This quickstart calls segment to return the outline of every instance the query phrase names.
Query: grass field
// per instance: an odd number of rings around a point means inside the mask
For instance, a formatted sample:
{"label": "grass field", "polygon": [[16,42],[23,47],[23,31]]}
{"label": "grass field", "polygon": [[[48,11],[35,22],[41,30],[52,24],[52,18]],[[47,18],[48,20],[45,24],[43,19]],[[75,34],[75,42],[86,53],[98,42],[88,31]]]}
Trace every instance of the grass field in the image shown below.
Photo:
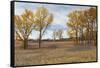
{"label": "grass field", "polygon": [[[86,47],[82,46],[78,46],[78,47],[74,45],[73,46],[71,42],[54,42],[56,43],[52,42],[46,42],[42,43],[42,47],[40,48],[39,49],[37,44],[38,43],[32,43],[31,41],[30,45],[31,43],[30,47],[34,47],[35,46],[37,45],[37,47],[35,48],[31,48],[30,50],[30,48],[25,50],[22,48],[16,47],[15,50],[15,64],[16,66],[31,65],[35,65],[46,64],[50,64],[65,63],[80,62],[85,62],[96,61],[96,47],[94,46],[87,46],[89,47],[85,46]],[[31,45],[33,44],[33,46]]]}

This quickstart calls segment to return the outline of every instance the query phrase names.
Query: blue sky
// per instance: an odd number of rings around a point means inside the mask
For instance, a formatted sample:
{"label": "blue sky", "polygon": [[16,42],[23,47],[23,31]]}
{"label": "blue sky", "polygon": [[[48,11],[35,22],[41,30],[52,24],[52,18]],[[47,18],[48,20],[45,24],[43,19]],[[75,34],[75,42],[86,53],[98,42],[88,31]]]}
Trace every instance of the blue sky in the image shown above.
{"label": "blue sky", "polygon": [[[66,5],[62,5],[48,4],[33,3],[18,2],[15,2],[15,15],[19,15],[24,12],[25,9],[28,9],[34,11],[32,12],[36,11],[37,8],[43,6],[48,9],[49,13],[52,13],[54,17],[52,24],[51,23],[50,27],[46,32],[43,37],[43,39],[52,39],[52,32],[57,29],[63,29],[64,30],[63,37],[65,38],[69,37],[67,36],[67,32],[68,26],[67,28],[66,23],[68,19],[67,15],[71,12],[75,10],[83,10],[88,8],[90,7],[82,6],[78,6]],[[38,37],[39,32],[38,31],[34,31],[33,29],[32,35],[31,33],[30,38],[37,39]]]}

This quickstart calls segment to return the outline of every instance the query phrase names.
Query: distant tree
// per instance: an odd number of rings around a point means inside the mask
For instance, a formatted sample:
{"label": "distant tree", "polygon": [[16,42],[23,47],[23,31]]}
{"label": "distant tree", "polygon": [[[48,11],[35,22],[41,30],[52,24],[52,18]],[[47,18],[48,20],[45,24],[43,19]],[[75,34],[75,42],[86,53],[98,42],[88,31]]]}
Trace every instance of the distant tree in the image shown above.
{"label": "distant tree", "polygon": [[16,34],[19,38],[20,39],[23,41],[24,48],[25,50],[28,46],[28,40],[29,36],[34,28],[35,27],[34,22],[34,16],[32,11],[27,9],[20,15],[15,15],[15,32]]}
{"label": "distant tree", "polygon": [[40,7],[36,10],[35,15],[35,23],[34,23],[36,26],[35,30],[36,29],[38,32],[39,30],[39,49],[41,46],[41,41],[42,37],[44,34],[46,30],[52,22],[53,20],[53,15],[50,13],[49,13],[47,8],[43,7]]}
{"label": "distant tree", "polygon": [[53,31],[53,39],[55,42],[56,38],[56,31]]}
{"label": "distant tree", "polygon": [[57,35],[59,39],[60,40],[61,40],[63,36],[62,37],[63,31],[63,29],[58,29],[57,31]]}
{"label": "distant tree", "polygon": [[60,41],[62,39],[63,29],[57,29],[53,31],[53,35],[54,41],[55,41],[57,37]]}

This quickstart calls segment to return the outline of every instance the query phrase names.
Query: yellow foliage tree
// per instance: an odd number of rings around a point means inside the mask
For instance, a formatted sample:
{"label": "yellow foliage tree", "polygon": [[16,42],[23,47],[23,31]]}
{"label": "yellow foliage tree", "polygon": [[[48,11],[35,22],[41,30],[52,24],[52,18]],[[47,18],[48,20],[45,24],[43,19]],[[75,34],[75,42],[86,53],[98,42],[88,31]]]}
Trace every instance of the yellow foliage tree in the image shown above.
{"label": "yellow foliage tree", "polygon": [[47,8],[43,7],[40,7],[36,10],[35,15],[35,23],[33,23],[37,26],[35,28],[38,32],[39,30],[39,49],[41,46],[41,41],[42,37],[44,34],[49,25],[52,23],[53,19],[53,15],[50,13],[49,13]]}
{"label": "yellow foliage tree", "polygon": [[32,11],[30,10],[25,9],[25,11],[20,15],[15,15],[15,31],[16,33],[23,42],[24,48],[25,50],[28,46],[28,38],[30,34],[34,28],[35,27],[34,22],[34,16]]}

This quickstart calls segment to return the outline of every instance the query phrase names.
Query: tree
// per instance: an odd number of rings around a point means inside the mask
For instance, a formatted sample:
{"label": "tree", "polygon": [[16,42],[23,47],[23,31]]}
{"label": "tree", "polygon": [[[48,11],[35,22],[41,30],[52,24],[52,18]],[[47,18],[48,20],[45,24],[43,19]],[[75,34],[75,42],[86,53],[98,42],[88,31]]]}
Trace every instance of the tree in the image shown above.
{"label": "tree", "polygon": [[57,34],[60,41],[62,39],[63,29],[58,29]]}
{"label": "tree", "polygon": [[53,20],[53,15],[50,13],[49,13],[47,8],[43,7],[40,7],[36,10],[35,15],[35,22],[36,28],[35,28],[38,32],[39,30],[39,49],[41,46],[41,41],[42,37],[44,34],[46,30],[52,22]]}
{"label": "tree", "polygon": [[56,31],[53,31],[53,39],[55,42],[56,38]]}
{"label": "tree", "polygon": [[76,46],[78,44],[79,34],[79,23],[80,25],[79,18],[79,14],[80,12],[76,10],[72,12],[68,15],[69,19],[68,17],[67,27],[68,25],[70,30],[70,27],[74,32],[75,30],[74,34],[75,33],[76,42]]}
{"label": "tree", "polygon": [[24,48],[25,50],[28,46],[28,40],[29,36],[34,28],[35,28],[34,21],[34,16],[32,11],[27,9],[25,9],[25,11],[20,15],[15,15],[15,32],[23,42]]}

